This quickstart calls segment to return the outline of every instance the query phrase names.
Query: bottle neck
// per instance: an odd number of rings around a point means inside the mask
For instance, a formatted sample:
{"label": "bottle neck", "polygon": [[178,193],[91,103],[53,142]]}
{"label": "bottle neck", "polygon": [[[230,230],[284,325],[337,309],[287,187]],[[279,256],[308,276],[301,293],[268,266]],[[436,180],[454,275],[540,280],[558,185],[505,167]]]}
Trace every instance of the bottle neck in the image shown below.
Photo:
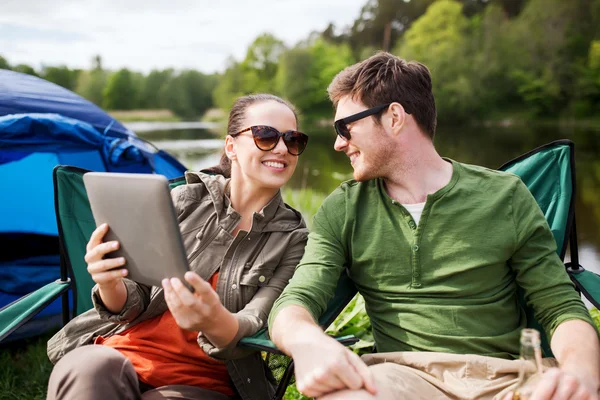
{"label": "bottle neck", "polygon": [[523,362],[520,369],[519,378],[519,382],[525,382],[531,377],[542,372],[542,358],[540,338],[538,331],[530,329],[524,329],[521,336],[521,349],[520,358]]}

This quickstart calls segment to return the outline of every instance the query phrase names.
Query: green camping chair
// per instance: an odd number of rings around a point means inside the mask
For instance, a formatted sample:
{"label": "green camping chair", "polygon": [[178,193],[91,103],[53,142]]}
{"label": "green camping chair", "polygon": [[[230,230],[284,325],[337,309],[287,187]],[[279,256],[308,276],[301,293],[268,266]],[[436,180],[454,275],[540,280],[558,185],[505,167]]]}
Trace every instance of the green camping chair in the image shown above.
{"label": "green camping chair", "polygon": [[[558,256],[564,261],[568,244],[570,248],[570,255],[571,261],[565,264],[566,269],[577,290],[585,296],[595,307],[600,309],[600,276],[584,269],[579,263],[575,216],[575,186],[576,180],[575,169],[574,144],[569,140],[558,140],[539,147],[502,165],[499,170],[510,172],[518,175],[530,190],[544,214],[556,241]],[[528,326],[538,329],[542,334],[542,347],[545,356],[553,356],[543,329],[533,316],[533,310],[525,305],[521,292],[521,299],[527,316]]]}
{"label": "green camping chair", "polygon": [[[85,170],[74,167],[63,168],[57,166],[53,172],[53,176],[55,191],[55,208],[59,230],[59,242],[61,258],[60,267],[60,279],[49,283],[41,288],[0,309],[0,342],[27,322],[60,296],[62,296],[62,313],[63,325],[67,323],[71,318],[91,308],[92,304],[90,295],[93,282],[86,270],[85,263],[83,269],[71,267],[70,260],[82,260],[85,253],[85,244],[95,226],[81,177]],[[73,301],[72,315],[69,315],[69,299],[68,292],[71,288]],[[58,196],[57,187],[61,187],[63,192],[69,192],[68,196]],[[69,252],[66,252],[65,237],[69,243]],[[83,248],[75,244],[79,242],[84,244]]]}
{"label": "green camping chair", "polygon": [[[61,258],[61,281],[48,285],[49,289],[43,288],[33,294],[42,296],[44,289],[49,293],[44,297],[51,298],[48,303],[63,294],[63,321],[65,325],[71,318],[92,308],[91,293],[94,283],[87,271],[87,266],[84,259],[86,245],[96,225],[91,210],[83,181],[83,175],[89,170],[68,166],[56,166],[53,172],[55,195],[55,208],[57,220]],[[264,330],[250,338],[243,339],[243,345],[261,351],[273,352],[281,354],[266,336]],[[346,293],[345,298],[337,298],[331,303],[344,306],[350,301],[356,292],[355,288],[352,293]],[[331,312],[322,318],[322,326],[327,327],[335,318],[340,310],[336,312]],[[359,340],[351,336],[335,338],[346,345],[355,343]],[[184,177],[169,180],[171,189],[185,183]],[[280,385],[277,392],[281,399],[287,386],[289,379],[281,381],[286,385]],[[28,309],[28,304],[24,302],[22,306],[14,309],[14,314],[22,313]],[[69,287],[72,291],[72,305],[70,308],[67,293]],[[290,366],[288,374],[290,378],[294,370]],[[287,359],[286,365],[291,361]]]}
{"label": "green camping chair", "polygon": [[[541,208],[555,237],[558,255],[564,260],[568,243],[570,246],[571,261],[565,264],[568,273],[577,288],[596,308],[600,309],[600,276],[583,268],[579,263],[575,219],[574,197],[575,191],[575,169],[574,144],[569,140],[558,140],[539,147],[502,165],[499,169],[518,175],[530,190]],[[319,320],[320,325],[324,330],[330,325],[356,293],[356,288],[346,273],[342,273],[334,298],[329,302],[326,312]],[[240,340],[240,345],[258,348],[268,352],[282,354],[268,338],[267,333],[264,329],[252,337]],[[542,335],[542,345],[545,356],[553,356],[543,329],[533,316],[533,310],[526,306],[521,292],[521,303],[527,315],[528,326],[538,329]],[[293,374],[293,364],[291,362],[280,383],[275,399],[281,399]]]}

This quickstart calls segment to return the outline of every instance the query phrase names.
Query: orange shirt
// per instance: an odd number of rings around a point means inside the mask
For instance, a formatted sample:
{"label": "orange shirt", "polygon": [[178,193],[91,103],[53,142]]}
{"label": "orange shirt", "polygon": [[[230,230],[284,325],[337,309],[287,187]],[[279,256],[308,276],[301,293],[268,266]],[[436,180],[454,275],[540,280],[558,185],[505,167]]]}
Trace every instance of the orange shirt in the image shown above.
{"label": "orange shirt", "polygon": [[[234,393],[228,372],[224,363],[207,356],[197,343],[198,332],[187,331],[180,328],[169,310],[161,315],[138,324],[120,334],[112,336],[106,339],[100,336],[96,339],[95,344],[102,344],[117,349],[131,361],[141,381],[154,387],[179,384],[193,386],[219,392],[232,397]],[[218,272],[213,275],[209,282],[215,289],[218,277]]]}

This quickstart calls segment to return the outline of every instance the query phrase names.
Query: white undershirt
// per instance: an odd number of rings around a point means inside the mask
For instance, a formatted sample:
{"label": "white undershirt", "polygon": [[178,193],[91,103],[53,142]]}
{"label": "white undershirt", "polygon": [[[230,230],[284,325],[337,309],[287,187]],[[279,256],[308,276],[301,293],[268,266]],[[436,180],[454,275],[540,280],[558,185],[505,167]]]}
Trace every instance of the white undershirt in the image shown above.
{"label": "white undershirt", "polygon": [[409,204],[402,204],[402,205],[411,215],[417,225],[418,225],[419,221],[425,205],[425,202],[421,203]]}

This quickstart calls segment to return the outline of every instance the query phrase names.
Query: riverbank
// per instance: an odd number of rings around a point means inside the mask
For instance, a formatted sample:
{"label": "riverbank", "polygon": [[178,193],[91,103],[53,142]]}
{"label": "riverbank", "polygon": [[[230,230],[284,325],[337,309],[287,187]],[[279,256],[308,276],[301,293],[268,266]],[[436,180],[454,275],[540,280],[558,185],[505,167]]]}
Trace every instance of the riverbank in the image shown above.
{"label": "riverbank", "polygon": [[167,109],[149,109],[147,110],[142,109],[138,110],[116,110],[108,111],[109,115],[121,122],[178,122],[183,120]]}

